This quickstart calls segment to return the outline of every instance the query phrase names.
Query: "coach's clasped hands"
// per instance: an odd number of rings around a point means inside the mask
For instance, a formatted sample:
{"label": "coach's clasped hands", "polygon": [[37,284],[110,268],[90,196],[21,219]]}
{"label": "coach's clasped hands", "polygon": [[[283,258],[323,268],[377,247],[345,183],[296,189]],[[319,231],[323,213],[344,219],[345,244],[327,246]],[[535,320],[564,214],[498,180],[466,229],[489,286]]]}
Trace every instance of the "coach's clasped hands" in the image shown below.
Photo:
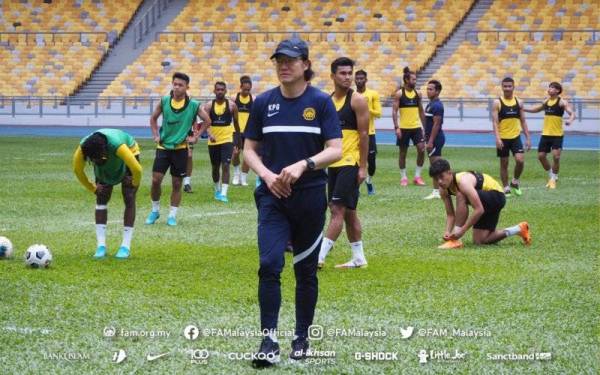
{"label": "coach's clasped hands", "polygon": [[301,160],[285,168],[278,174],[271,173],[263,178],[269,189],[277,198],[285,198],[290,196],[292,191],[292,185],[297,181],[307,168],[305,160]]}

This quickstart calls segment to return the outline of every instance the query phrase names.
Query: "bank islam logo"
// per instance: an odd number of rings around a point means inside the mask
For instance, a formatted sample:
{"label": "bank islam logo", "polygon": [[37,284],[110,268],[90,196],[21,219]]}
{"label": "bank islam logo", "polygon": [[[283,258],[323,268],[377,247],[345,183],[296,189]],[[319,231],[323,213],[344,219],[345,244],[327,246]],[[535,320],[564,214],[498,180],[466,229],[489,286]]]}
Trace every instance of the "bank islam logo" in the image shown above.
{"label": "bank islam logo", "polygon": [[122,363],[127,357],[126,352],[122,349],[121,349],[113,354],[112,362],[118,364]]}
{"label": "bank islam logo", "polygon": [[199,337],[200,332],[199,328],[194,325],[189,325],[184,328],[183,334],[185,338],[191,341],[195,340]]}
{"label": "bank islam logo", "polygon": [[400,328],[401,337],[404,339],[408,339],[409,338],[413,335],[414,329],[414,327],[412,326],[408,326],[406,329],[401,327]]}

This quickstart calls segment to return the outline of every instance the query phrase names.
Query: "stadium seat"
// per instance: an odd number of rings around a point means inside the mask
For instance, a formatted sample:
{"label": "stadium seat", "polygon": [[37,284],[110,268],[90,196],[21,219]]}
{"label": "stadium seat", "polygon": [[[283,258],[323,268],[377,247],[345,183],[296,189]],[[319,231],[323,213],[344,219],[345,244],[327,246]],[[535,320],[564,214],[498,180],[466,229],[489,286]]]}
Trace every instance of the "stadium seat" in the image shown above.
{"label": "stadium seat", "polygon": [[[87,78],[104,56],[108,48],[107,32],[118,36],[129,21],[142,0],[122,1],[83,1],[66,0],[52,2],[48,4],[37,1],[0,1],[0,58],[3,63],[0,67],[0,77],[8,77],[0,82],[0,92],[6,96],[37,95],[41,96],[54,95],[64,96],[69,94]],[[14,32],[13,22],[21,22],[18,32],[32,32],[32,34],[2,34],[2,32]],[[7,78],[17,76],[24,84],[15,86],[14,79]],[[96,34],[79,34],[83,32],[101,32]]]}
{"label": "stadium seat", "polygon": [[[191,0],[166,31],[185,31],[202,30],[206,34],[189,34],[181,39],[162,34],[144,53],[103,92],[104,96],[118,95],[125,90],[132,90],[138,94],[150,92],[154,95],[161,95],[169,90],[170,74],[160,68],[160,62],[167,57],[171,60],[171,71],[180,70],[188,72],[192,78],[191,92],[195,95],[212,96],[212,79],[208,85],[201,85],[193,78],[219,77],[236,87],[241,74],[256,76],[254,88],[257,92],[276,84],[272,64],[268,58],[279,41],[292,35],[281,30],[297,30],[296,34],[311,43],[311,57],[316,75],[314,82],[323,87],[330,86],[329,65],[336,57],[347,55],[356,59],[359,67],[369,71],[371,86],[388,96],[396,89],[397,77],[401,77],[403,66],[419,69],[432,54],[437,43],[444,39],[464,15],[464,10],[471,6],[473,0],[460,0],[460,3],[434,0],[425,0],[415,7],[413,1],[401,0],[381,0],[367,10],[363,1],[355,0],[335,1],[309,0],[303,3],[282,1],[262,2],[238,2],[222,3],[203,0]],[[131,81],[131,74],[139,76],[147,73],[158,76],[158,80],[139,80],[134,89],[125,86],[125,80]],[[404,30],[435,31],[435,41],[433,33],[376,33],[377,30]],[[440,20],[426,16],[434,6],[446,16]],[[208,32],[241,32],[241,36],[237,34],[208,34]],[[202,18],[198,16],[198,8],[203,10]],[[382,13],[382,18],[372,17],[376,13]],[[289,11],[281,11],[284,6],[289,7]],[[188,45],[191,40],[195,45]],[[168,54],[161,54],[168,49]]]}
{"label": "stadium seat", "polygon": [[[500,80],[506,75],[512,76],[520,89],[516,94],[523,97],[543,97],[548,83],[554,80],[564,82],[565,94],[583,97],[598,97],[598,92],[593,90],[590,79],[597,80],[600,76],[600,41],[591,41],[592,33],[583,29],[597,29],[597,21],[600,16],[599,7],[590,0],[526,0],[511,2],[495,1],[479,22],[476,28],[484,30],[492,29],[503,30],[547,30],[528,33],[501,32],[498,39],[498,32],[478,33],[479,43],[463,42],[458,49],[450,58],[433,76],[443,82],[445,93],[451,93],[452,97],[486,97],[500,95]],[[468,77],[457,77],[453,75],[457,71],[469,71]],[[477,83],[481,89],[474,92],[470,89]],[[493,71],[485,70],[493,66]],[[581,31],[563,31],[567,29]]]}
{"label": "stadium seat", "polygon": [[101,0],[93,1],[61,0],[49,3],[29,0],[31,1],[0,1],[0,31],[14,32],[13,22],[18,22],[22,24],[17,31],[46,31],[109,32],[113,31],[119,35],[140,4],[142,0],[114,1]]}

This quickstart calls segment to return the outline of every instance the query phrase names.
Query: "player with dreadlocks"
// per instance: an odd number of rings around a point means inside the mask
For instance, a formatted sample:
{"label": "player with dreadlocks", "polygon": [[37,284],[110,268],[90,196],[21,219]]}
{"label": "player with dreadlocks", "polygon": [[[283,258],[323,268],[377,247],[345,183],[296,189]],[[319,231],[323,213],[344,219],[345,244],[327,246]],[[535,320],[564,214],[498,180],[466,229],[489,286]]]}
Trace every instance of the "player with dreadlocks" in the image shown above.
{"label": "player with dreadlocks", "polygon": [[[121,184],[122,193],[125,205],[124,218],[123,241],[115,256],[119,259],[125,259],[129,257],[136,209],[136,193],[140,183],[142,172],[142,168],[139,162],[139,146],[132,136],[125,132],[117,129],[100,129],[81,140],[73,156],[73,169],[76,176],[85,188],[96,195],[96,204],[95,217],[97,241],[97,247],[94,258],[99,259],[105,258],[107,251],[106,242],[107,206],[112,194],[114,185]],[[84,171],[86,160],[92,163],[94,169],[95,183],[90,182]]]}

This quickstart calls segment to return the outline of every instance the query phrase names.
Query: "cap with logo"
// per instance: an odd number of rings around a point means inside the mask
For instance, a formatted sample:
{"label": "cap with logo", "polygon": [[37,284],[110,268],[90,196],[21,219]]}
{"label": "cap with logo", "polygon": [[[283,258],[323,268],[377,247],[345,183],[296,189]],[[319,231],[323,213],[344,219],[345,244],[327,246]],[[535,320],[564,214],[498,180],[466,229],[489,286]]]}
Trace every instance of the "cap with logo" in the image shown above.
{"label": "cap with logo", "polygon": [[284,40],[279,43],[274,53],[271,57],[271,60],[279,55],[283,55],[294,58],[301,57],[309,58],[309,49],[307,43],[303,40],[299,38],[294,37],[294,38]]}

